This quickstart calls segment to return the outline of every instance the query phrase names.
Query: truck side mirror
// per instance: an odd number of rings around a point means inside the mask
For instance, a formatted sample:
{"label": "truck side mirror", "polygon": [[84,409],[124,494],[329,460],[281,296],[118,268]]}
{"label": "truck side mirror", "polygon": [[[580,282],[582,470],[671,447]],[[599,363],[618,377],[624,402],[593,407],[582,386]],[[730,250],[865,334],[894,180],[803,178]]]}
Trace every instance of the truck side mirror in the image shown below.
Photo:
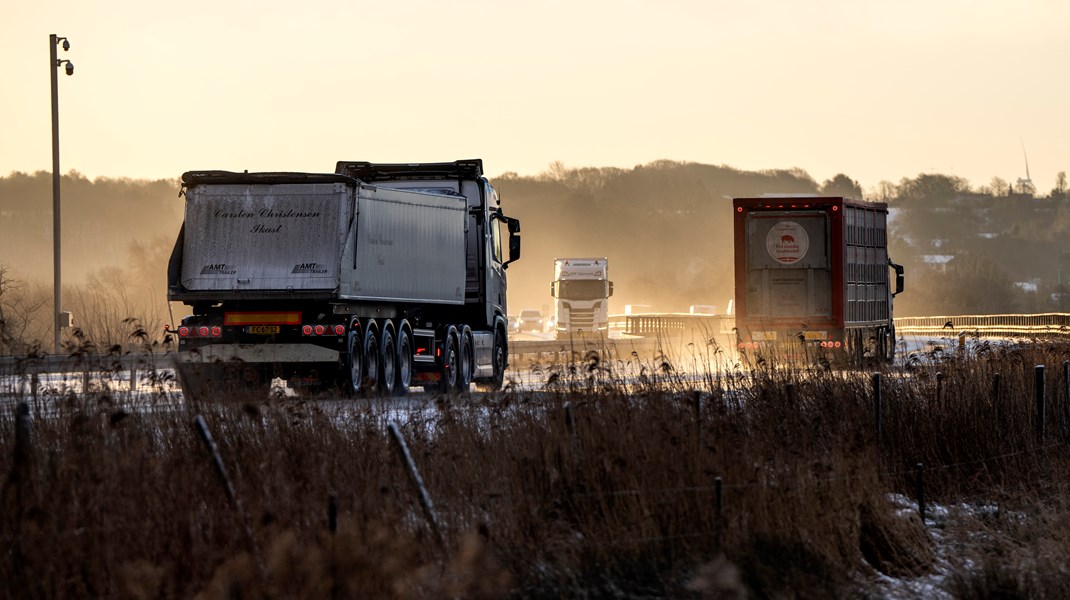
{"label": "truck side mirror", "polygon": [[551,282],[550,285],[550,292],[551,296],[556,298],[557,297],[556,290],[556,282]]}
{"label": "truck side mirror", "polygon": [[512,234],[511,233],[509,241],[509,259],[507,264],[519,260],[521,253],[521,248],[520,237]]}
{"label": "truck side mirror", "polygon": [[508,267],[509,264],[521,258],[521,246],[519,233],[520,231],[520,223],[517,219],[506,217],[499,212],[496,217],[504,222],[507,226],[509,232],[508,249],[509,254],[508,259],[503,264],[503,269]]}
{"label": "truck side mirror", "polygon": [[895,272],[895,288],[892,294],[893,297],[901,293],[904,289],[905,282],[904,269],[902,265],[889,262],[889,264]]}
{"label": "truck side mirror", "polygon": [[607,298],[612,297],[614,288],[613,283],[611,280],[608,284]]}

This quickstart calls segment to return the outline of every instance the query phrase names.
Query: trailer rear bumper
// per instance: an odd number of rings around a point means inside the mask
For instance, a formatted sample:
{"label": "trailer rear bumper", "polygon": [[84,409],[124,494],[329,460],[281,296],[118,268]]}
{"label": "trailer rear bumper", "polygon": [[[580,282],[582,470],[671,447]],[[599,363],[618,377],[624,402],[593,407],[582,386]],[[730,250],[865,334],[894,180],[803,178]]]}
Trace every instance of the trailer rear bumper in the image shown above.
{"label": "trailer rear bumper", "polygon": [[194,349],[181,351],[175,354],[175,360],[182,363],[209,363],[233,361],[251,363],[338,363],[341,354],[337,351],[312,344],[295,343],[289,344],[266,344],[210,344]]}

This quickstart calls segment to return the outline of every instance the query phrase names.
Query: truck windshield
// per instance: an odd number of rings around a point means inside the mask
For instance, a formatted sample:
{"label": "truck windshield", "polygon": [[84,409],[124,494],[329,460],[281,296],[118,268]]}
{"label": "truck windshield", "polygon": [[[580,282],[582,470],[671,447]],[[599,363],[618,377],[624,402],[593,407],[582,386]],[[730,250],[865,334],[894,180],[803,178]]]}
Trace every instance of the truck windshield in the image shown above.
{"label": "truck windshield", "polygon": [[606,296],[606,282],[603,280],[567,280],[559,282],[559,290],[558,294],[559,298],[569,300],[591,300],[604,299]]}

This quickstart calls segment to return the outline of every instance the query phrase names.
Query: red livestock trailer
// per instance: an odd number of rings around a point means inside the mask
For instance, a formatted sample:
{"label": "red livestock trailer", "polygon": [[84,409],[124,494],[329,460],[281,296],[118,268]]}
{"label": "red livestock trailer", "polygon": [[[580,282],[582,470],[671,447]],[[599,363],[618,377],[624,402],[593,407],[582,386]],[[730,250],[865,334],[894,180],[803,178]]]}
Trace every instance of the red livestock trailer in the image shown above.
{"label": "red livestock trailer", "polygon": [[[890,262],[887,249],[887,204],[838,197],[771,195],[734,199],[735,283],[736,322],[739,350],[792,362],[816,362],[835,365],[860,365],[864,362],[890,362],[894,359],[895,343],[892,300],[904,287],[903,267]],[[894,283],[890,277],[890,268],[895,271]]]}

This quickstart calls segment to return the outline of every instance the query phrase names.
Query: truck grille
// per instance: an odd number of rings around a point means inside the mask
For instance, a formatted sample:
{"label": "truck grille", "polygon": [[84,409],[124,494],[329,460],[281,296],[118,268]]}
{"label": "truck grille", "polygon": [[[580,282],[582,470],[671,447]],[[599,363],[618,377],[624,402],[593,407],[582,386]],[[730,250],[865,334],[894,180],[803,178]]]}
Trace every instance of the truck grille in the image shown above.
{"label": "truck grille", "polygon": [[568,325],[571,330],[577,331],[581,330],[588,331],[593,331],[595,327],[595,315],[594,310],[586,309],[572,309],[569,314],[570,321]]}

